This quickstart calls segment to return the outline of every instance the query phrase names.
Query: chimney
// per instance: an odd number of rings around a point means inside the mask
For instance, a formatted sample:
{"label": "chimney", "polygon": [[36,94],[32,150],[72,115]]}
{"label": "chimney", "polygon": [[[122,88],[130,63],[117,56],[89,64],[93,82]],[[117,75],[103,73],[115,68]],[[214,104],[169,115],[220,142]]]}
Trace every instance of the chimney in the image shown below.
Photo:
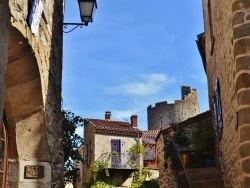
{"label": "chimney", "polygon": [[105,119],[106,121],[110,121],[111,119],[111,112],[110,111],[106,111],[105,114]]}
{"label": "chimney", "polygon": [[133,128],[137,128],[137,115],[132,115],[131,118],[131,125]]}

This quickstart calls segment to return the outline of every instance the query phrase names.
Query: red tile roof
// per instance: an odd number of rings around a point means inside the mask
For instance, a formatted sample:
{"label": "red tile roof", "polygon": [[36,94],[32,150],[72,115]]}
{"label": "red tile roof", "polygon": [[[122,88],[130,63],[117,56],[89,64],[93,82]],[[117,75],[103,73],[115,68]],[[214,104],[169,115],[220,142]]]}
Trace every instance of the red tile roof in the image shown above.
{"label": "red tile roof", "polygon": [[86,118],[85,120],[85,124],[88,123],[90,123],[95,129],[95,133],[107,134],[112,135],[116,135],[127,136],[138,137],[138,133],[140,138],[143,132],[136,128],[133,128],[130,123],[126,122],[116,121],[105,120],[95,119]]}
{"label": "red tile roof", "polygon": [[161,130],[149,130],[147,131],[143,131],[142,138],[143,143],[146,144],[146,143],[149,144],[155,144],[155,140],[160,131]]}
{"label": "red tile roof", "polygon": [[160,131],[161,130],[146,130],[148,131],[143,131],[142,139],[143,138],[150,138],[155,139],[157,135]]}

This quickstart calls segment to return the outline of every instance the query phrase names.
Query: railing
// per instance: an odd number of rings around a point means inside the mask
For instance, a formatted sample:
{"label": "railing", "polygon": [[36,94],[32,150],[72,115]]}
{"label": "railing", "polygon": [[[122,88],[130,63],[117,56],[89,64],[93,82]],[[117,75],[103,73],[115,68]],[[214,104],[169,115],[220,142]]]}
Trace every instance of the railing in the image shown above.
{"label": "railing", "polygon": [[135,154],[131,156],[132,155],[129,155],[125,156],[124,154],[120,154],[115,152],[108,152],[104,153],[96,160],[104,164],[107,164],[109,169],[139,169],[140,165],[140,157],[139,153],[138,155]]}
{"label": "railing", "polygon": [[[184,165],[181,159],[181,156],[175,143],[173,140],[171,140],[167,147],[167,154],[166,159],[170,158],[170,161],[171,159],[173,165],[172,166],[173,169],[176,173],[177,181],[179,186],[177,187],[186,188],[192,188],[190,181],[188,177],[188,175]],[[181,179],[178,179],[179,174],[182,170],[183,174],[183,175]]]}

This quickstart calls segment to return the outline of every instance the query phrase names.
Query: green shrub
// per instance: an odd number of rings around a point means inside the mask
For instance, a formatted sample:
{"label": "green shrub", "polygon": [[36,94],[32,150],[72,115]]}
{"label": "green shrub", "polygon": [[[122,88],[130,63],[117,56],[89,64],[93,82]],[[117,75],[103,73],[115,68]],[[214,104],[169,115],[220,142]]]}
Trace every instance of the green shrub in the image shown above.
{"label": "green shrub", "polygon": [[106,182],[98,181],[93,185],[92,184],[91,188],[114,188],[116,187],[111,185],[104,183]]}

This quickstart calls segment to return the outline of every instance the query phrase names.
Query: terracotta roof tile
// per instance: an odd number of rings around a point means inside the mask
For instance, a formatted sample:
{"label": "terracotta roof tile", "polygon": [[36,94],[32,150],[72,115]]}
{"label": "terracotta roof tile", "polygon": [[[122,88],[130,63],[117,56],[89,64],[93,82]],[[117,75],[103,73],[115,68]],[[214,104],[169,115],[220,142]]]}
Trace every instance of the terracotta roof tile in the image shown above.
{"label": "terracotta roof tile", "polygon": [[155,144],[155,140],[157,136],[160,131],[161,130],[150,130],[146,131],[143,131],[142,138],[143,143],[146,144],[146,143],[149,144]]}
{"label": "terracotta roof tile", "polygon": [[155,139],[158,134],[160,131],[161,130],[146,130],[148,131],[143,131],[142,139],[143,138],[150,138]]}
{"label": "terracotta roof tile", "polygon": [[132,127],[130,123],[126,122],[116,121],[104,120],[87,118],[84,120],[91,124],[94,126],[95,130],[96,133],[100,133],[116,135],[122,135],[127,136],[131,135],[135,136],[139,133],[141,138],[142,133],[139,129],[135,128]]}

